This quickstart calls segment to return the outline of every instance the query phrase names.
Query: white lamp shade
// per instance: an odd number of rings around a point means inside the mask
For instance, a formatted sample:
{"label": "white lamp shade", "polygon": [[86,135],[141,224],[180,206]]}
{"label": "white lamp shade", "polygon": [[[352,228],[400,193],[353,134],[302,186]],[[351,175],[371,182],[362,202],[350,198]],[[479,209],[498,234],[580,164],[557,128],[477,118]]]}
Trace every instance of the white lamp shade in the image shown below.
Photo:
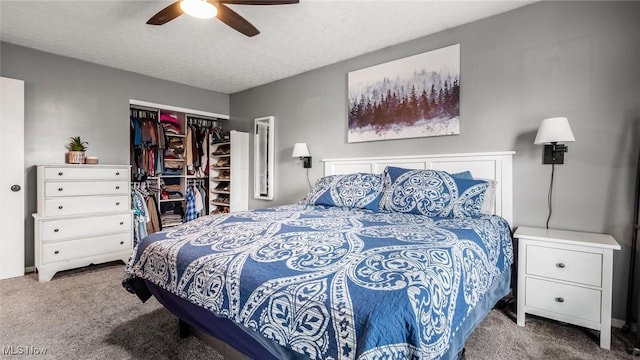
{"label": "white lamp shade", "polygon": [[217,8],[212,4],[205,0],[183,0],[180,4],[181,9],[187,14],[197,18],[206,19],[215,17],[217,14]]}
{"label": "white lamp shade", "polygon": [[534,143],[538,145],[543,144],[557,142],[571,142],[575,141],[575,138],[570,127],[567,117],[556,117],[552,118],[547,118],[541,121]]}
{"label": "white lamp shade", "polygon": [[310,155],[308,148],[306,143],[296,143],[293,148],[292,157],[309,157]]}

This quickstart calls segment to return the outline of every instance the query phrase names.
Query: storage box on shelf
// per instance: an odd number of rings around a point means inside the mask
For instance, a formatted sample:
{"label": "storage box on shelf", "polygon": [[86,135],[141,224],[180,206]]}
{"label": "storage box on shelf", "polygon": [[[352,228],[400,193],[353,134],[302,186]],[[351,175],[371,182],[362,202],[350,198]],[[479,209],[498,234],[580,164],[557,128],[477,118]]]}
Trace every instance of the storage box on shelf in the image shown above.
{"label": "storage box on shelf", "polygon": [[37,212],[34,216],[35,264],[40,282],[50,281],[55,274],[59,271],[116,260],[127,261],[132,252],[132,212],[130,208],[130,170],[128,165],[37,165]]}

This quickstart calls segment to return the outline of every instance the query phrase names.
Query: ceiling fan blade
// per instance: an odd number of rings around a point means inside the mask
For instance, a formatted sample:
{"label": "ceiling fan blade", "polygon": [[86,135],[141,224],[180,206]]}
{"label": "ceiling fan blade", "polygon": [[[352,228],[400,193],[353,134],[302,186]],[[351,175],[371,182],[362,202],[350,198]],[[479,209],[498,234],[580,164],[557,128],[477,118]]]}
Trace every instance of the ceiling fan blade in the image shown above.
{"label": "ceiling fan blade", "polygon": [[276,5],[295,4],[299,3],[299,0],[218,0],[219,3],[231,4],[248,5]]}
{"label": "ceiling fan blade", "polygon": [[179,0],[166,7],[151,18],[147,22],[147,24],[152,25],[162,25],[174,19],[183,14],[183,11],[180,6],[180,0]]}
{"label": "ceiling fan blade", "polygon": [[229,26],[238,31],[249,37],[257,35],[261,32],[241,16],[223,4],[218,2],[217,10],[218,8],[217,18]]}

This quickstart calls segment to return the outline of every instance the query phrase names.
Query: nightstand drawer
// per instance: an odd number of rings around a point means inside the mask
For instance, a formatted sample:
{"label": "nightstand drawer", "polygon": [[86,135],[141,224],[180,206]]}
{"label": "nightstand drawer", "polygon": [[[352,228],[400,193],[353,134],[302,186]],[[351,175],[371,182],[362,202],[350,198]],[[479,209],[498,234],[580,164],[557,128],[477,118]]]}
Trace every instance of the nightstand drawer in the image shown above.
{"label": "nightstand drawer", "polygon": [[62,261],[71,260],[87,257],[96,256],[122,251],[127,251],[132,249],[132,240],[130,232],[121,234],[97,237],[83,239],[42,244],[42,261],[44,264]]}
{"label": "nightstand drawer", "polygon": [[568,316],[598,323],[602,320],[600,318],[601,304],[601,291],[582,287],[548,281],[532,278],[526,278],[526,293],[525,298],[526,306]]}
{"label": "nightstand drawer", "polygon": [[601,287],[602,282],[602,255],[597,253],[574,251],[534,245],[527,245],[526,252],[526,274],[533,275]]}

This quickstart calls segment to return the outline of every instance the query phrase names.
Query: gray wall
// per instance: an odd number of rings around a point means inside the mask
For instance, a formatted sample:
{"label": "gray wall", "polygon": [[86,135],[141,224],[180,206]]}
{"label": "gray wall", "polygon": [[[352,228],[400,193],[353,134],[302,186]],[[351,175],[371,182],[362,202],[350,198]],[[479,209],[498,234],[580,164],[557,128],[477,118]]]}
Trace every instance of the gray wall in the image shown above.
{"label": "gray wall", "polygon": [[[544,226],[547,214],[547,196],[551,167],[541,164],[542,147],[533,144],[539,121],[548,116],[568,116],[577,141],[570,144],[565,164],[557,167],[551,227],[612,234],[622,246],[622,251],[615,251],[613,316],[624,320],[631,236],[631,224],[640,117],[640,2],[542,2],[342,62],[280,81],[231,95],[231,113],[234,118],[248,122],[257,117],[271,115],[276,116],[276,196],[273,202],[252,200],[249,207],[263,207],[297,201],[308,192],[304,170],[290,155],[294,142],[307,142],[313,157],[312,181],[322,176],[322,158],[515,150],[514,167],[514,225]],[[346,142],[347,72],[449,45],[461,43],[461,135],[350,144]]]}
{"label": "gray wall", "polygon": [[129,100],[133,99],[229,115],[229,95],[153,78],[18,46],[3,42],[0,46],[0,75],[25,81],[25,172],[26,177],[25,238],[25,263],[27,267],[34,264],[33,244],[33,220],[31,214],[36,212],[36,178],[34,165],[64,163],[65,146],[71,136],[78,136],[89,142],[87,156],[97,156],[102,164],[129,164]]}

